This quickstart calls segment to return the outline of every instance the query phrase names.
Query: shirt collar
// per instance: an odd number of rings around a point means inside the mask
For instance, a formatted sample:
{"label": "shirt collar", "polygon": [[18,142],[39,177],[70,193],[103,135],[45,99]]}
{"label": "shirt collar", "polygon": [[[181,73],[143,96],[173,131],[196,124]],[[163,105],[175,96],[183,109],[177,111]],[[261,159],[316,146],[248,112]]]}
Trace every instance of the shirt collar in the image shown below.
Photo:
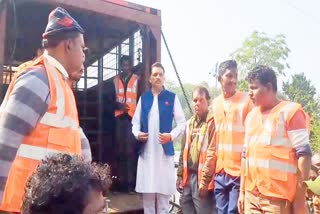
{"label": "shirt collar", "polygon": [[198,123],[205,122],[209,122],[213,117],[213,115],[211,111],[208,111],[205,117],[201,118],[199,118],[199,117],[195,115],[195,119],[197,122]]}
{"label": "shirt collar", "polygon": [[200,117],[196,115],[195,118],[197,123],[206,122],[207,121],[207,117],[209,112],[207,112],[205,116],[204,114],[203,117]]}
{"label": "shirt collar", "polygon": [[66,79],[70,78],[69,77],[69,76],[66,70],[60,62],[53,57],[49,55],[47,51],[45,50],[44,54],[43,54],[44,56],[52,66],[56,67],[59,71],[64,77]]}

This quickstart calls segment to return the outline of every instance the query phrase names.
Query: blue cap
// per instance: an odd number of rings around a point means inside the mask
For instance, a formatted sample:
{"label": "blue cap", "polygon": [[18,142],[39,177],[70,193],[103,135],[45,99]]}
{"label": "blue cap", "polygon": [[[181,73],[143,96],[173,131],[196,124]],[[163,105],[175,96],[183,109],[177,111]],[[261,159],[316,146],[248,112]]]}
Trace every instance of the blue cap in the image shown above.
{"label": "blue cap", "polygon": [[49,15],[48,19],[48,23],[46,27],[45,31],[42,36],[43,38],[47,38],[49,36],[55,35],[61,32],[76,31],[83,34],[84,32],[83,28],[80,26],[76,20],[72,18],[70,14],[64,9],[60,7],[58,7],[52,11]]}

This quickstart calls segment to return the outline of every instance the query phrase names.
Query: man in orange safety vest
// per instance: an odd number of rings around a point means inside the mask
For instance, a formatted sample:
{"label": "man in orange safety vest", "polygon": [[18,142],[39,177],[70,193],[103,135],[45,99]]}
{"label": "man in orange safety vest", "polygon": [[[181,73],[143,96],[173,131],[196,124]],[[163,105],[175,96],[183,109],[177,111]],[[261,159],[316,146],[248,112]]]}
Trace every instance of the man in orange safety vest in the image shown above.
{"label": "man in orange safety vest", "polygon": [[249,73],[247,78],[249,83],[249,94],[255,106],[247,116],[245,123],[245,142],[242,156],[241,185],[238,205],[240,213],[270,213],[293,214],[302,214],[306,213],[306,189],[302,182],[308,180],[311,164],[311,151],[309,143],[308,119],[300,104],[288,101],[282,101],[277,98],[277,80],[275,72],[270,68],[266,66],[258,66]]}

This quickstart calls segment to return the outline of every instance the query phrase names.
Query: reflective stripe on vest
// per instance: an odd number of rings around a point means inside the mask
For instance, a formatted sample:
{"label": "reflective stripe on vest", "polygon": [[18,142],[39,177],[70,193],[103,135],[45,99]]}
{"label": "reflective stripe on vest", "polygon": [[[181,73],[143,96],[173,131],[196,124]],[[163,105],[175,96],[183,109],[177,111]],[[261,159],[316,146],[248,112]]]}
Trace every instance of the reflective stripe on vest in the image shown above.
{"label": "reflective stripe on vest", "polygon": [[[200,143],[201,147],[198,149],[200,150],[198,166],[198,185],[199,187],[201,181],[202,175],[202,170],[204,166],[206,158],[208,145],[209,143],[208,139],[209,135],[208,129],[210,125],[215,121],[211,120],[207,121],[205,125],[204,125],[199,129],[194,129],[198,131],[195,133],[199,136],[198,141],[193,143]],[[194,130],[190,130],[191,126],[192,122],[193,124],[194,117],[193,117],[187,121],[186,128],[186,138],[185,145],[182,152],[183,152],[183,177],[182,175],[183,186],[186,186],[189,178],[188,175],[188,163],[187,163],[189,156],[189,151],[191,143],[191,135],[192,135],[191,131],[195,131]],[[211,181],[208,187],[211,191],[214,187],[213,181]]]}
{"label": "reflective stripe on vest", "polygon": [[286,199],[292,202],[296,193],[297,177],[297,158],[293,147],[288,137],[287,129],[286,128],[296,111],[302,107],[296,103],[282,101],[276,106],[262,119],[263,117],[259,107],[253,109],[248,116],[245,124],[246,126],[246,144],[247,148],[246,167],[246,179],[245,187],[247,191],[251,191],[256,187],[260,193],[266,196]]}
{"label": "reflective stripe on vest", "polygon": [[[126,92],[130,92],[135,93],[137,92],[136,85],[135,83],[135,86],[132,88],[127,88]],[[120,93],[124,93],[124,89],[119,89],[118,91],[119,95]]]}
{"label": "reflective stripe on vest", "polygon": [[243,124],[235,124],[230,123],[226,124],[217,124],[216,127],[216,131],[221,131],[236,132],[244,132],[245,130]]}
{"label": "reflective stripe on vest", "polygon": [[226,144],[225,144],[220,144],[216,147],[218,147],[218,151],[236,152],[242,152],[243,148],[243,145]]}
{"label": "reflective stripe on vest", "polygon": [[60,116],[62,118],[64,116],[65,110],[65,99],[64,94],[58,79],[57,73],[53,70],[54,68],[48,62],[46,58],[45,57],[45,62],[48,68],[48,71],[52,76],[53,77],[56,89],[57,98],[56,103],[57,108],[56,115]]}
{"label": "reflective stripe on vest", "polygon": [[[223,170],[229,175],[234,176],[240,176],[241,154],[243,148],[245,132],[245,128],[243,122],[245,117],[246,117],[250,100],[248,94],[244,92],[236,92],[236,94],[232,97],[227,100],[221,95],[214,100],[212,107],[214,113],[216,134],[215,138],[217,143],[217,159],[216,172],[218,173]],[[225,102],[230,102],[229,109],[225,109]]]}
{"label": "reflective stripe on vest", "polygon": [[292,165],[275,160],[266,160],[258,159],[248,158],[248,167],[259,167],[268,169],[272,169],[280,171],[286,173],[290,173],[294,174],[297,173],[297,166]]}
{"label": "reflective stripe on vest", "polygon": [[290,148],[292,147],[292,145],[289,139],[285,139],[282,137],[274,137],[271,139],[270,135],[266,135],[260,134],[262,135],[255,135],[250,137],[250,141],[256,142],[258,141],[262,144],[267,145],[280,146]]}
{"label": "reflective stripe on vest", "polygon": [[46,112],[42,118],[41,117],[40,123],[46,125],[59,128],[72,128],[70,129],[75,130],[79,129],[79,127],[77,123],[72,119],[66,116],[61,118],[61,117],[56,114],[54,114]]}
{"label": "reflective stripe on vest", "polygon": [[48,70],[52,76],[54,80],[56,90],[57,98],[56,103],[57,109],[55,114],[47,112],[44,114],[40,121],[40,123],[46,125],[59,128],[70,128],[74,130],[78,129],[79,127],[76,121],[66,116],[64,116],[65,112],[65,97],[62,89],[58,79],[57,73],[53,70],[54,68],[47,61],[45,57],[45,62],[47,66]]}
{"label": "reflective stripe on vest", "polygon": [[[73,93],[69,86],[60,74],[59,71],[51,66],[44,56],[40,56],[34,65],[37,66],[44,66],[46,74],[48,77],[48,85],[50,92],[50,102],[47,111],[29,134],[23,137],[23,141],[18,148],[15,159],[12,163],[3,194],[3,198],[0,209],[1,210],[9,212],[20,212],[24,193],[25,185],[29,177],[36,169],[40,160],[45,158],[47,155],[59,153],[67,153],[81,155],[81,141],[80,136],[77,110]],[[6,96],[8,100],[15,84],[14,80],[9,88]]]}
{"label": "reflective stripe on vest", "polygon": [[[126,103],[129,104],[135,104],[136,106],[136,100],[134,100],[130,98],[126,98]],[[124,103],[124,98],[119,98],[118,96],[117,100],[118,102],[123,103]]]}
{"label": "reflective stripe on vest", "polygon": [[41,160],[45,159],[47,156],[57,154],[62,152],[60,151],[51,149],[35,146],[23,144],[21,144],[18,149],[17,154],[17,156],[24,157],[22,158],[27,158],[40,161]]}
{"label": "reflective stripe on vest", "polygon": [[[129,107],[128,115],[129,114],[132,118],[135,111],[136,106],[137,102],[137,85],[138,79],[137,75],[133,74],[127,84],[126,88],[125,90],[124,85],[119,75],[116,76],[113,81],[115,86],[116,97],[116,101],[123,104],[126,103]],[[122,110],[117,110],[116,109],[115,114],[116,117],[124,113]]]}

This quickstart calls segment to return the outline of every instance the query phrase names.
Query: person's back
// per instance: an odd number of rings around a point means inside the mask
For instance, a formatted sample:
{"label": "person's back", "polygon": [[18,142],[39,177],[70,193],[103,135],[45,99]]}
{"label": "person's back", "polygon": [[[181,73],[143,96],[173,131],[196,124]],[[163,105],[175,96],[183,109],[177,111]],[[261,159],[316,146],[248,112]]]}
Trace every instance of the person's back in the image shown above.
{"label": "person's back", "polygon": [[[73,92],[68,81],[78,81],[83,72],[81,71],[85,58],[83,50],[84,48],[83,30],[77,22],[62,8],[58,7],[50,13],[48,20],[48,24],[43,35],[43,43],[46,50],[44,54],[38,58],[33,63],[32,68],[28,69],[16,77],[10,84],[5,98],[0,109],[0,166],[1,170],[0,185],[0,199],[1,203],[0,210],[11,212],[19,212],[22,202],[23,190],[28,177],[32,174],[41,160],[49,154],[53,154],[63,152],[85,156],[87,161],[91,161],[91,155],[90,146],[88,141],[79,125],[76,103]],[[73,24],[66,26],[62,19],[68,21]]]}
{"label": "person's back", "polygon": [[308,204],[309,206],[309,210],[314,214],[320,214],[320,176],[317,177],[317,178],[309,180],[310,181],[305,181],[305,183],[308,189],[309,195],[311,199],[310,203]]}

